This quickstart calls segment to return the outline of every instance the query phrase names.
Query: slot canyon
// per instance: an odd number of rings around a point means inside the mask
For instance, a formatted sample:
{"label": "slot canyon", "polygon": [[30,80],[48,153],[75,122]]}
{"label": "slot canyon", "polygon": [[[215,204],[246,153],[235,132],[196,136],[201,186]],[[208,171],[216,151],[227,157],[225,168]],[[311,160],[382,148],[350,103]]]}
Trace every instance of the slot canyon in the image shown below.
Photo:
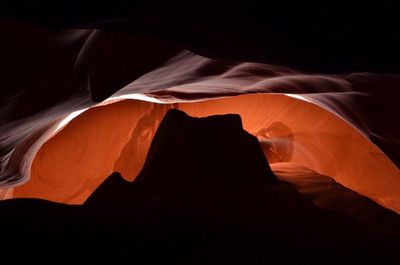
{"label": "slot canyon", "polygon": [[[285,10],[283,4],[271,4],[271,10],[281,10],[267,16],[257,8],[229,2],[207,9],[212,3],[208,2],[192,11],[177,1],[154,8],[148,3],[138,5],[122,0],[106,6],[89,1],[76,10],[77,0],[59,4],[64,11],[46,12],[50,3],[8,2],[0,6],[1,59],[0,156],[0,202],[1,256],[8,264],[34,262],[45,264],[97,263],[106,261],[118,264],[266,264],[270,263],[345,264],[398,264],[400,232],[400,129],[398,125],[400,76],[399,32],[389,7],[366,7],[365,13],[353,13],[357,9],[332,6],[330,10],[318,5],[320,12]],[[373,23],[368,19],[377,12],[386,18]],[[340,13],[344,21],[336,20]],[[219,16],[223,9],[227,16]]]}

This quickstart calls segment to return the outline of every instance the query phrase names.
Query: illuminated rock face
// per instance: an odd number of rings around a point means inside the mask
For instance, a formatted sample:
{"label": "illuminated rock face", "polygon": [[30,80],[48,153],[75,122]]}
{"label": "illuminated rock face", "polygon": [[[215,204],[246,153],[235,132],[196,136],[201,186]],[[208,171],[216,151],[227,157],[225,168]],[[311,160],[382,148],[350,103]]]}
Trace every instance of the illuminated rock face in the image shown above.
{"label": "illuminated rock face", "polygon": [[[169,109],[155,133],[141,172],[133,182],[125,181],[119,173],[114,173],[107,177],[82,205],[60,204],[44,200],[30,199],[7,200],[0,202],[0,226],[9,228],[1,233],[4,244],[2,250],[9,254],[14,262],[40,261],[47,264],[54,262],[50,256],[43,254],[43,249],[56,256],[57,260],[72,262],[77,260],[85,262],[102,261],[110,258],[115,262],[129,261],[133,263],[158,264],[162,262],[177,264],[257,264],[273,261],[311,263],[319,264],[326,262],[336,263],[381,261],[379,262],[398,262],[396,241],[399,235],[362,225],[338,211],[322,210],[297,192],[294,185],[278,180],[267,163],[256,137],[244,131],[240,116],[233,114],[194,118],[177,109]],[[30,247],[24,247],[24,255],[15,255],[21,250],[14,247],[22,242]],[[387,220],[398,223],[398,216],[386,213]],[[355,193],[348,190],[350,196]],[[278,167],[279,172],[285,167]]]}
{"label": "illuminated rock face", "polygon": [[125,100],[90,109],[71,121],[65,128],[44,144],[36,155],[31,168],[31,181],[24,185],[14,189],[13,197],[45,198],[49,200],[74,204],[81,204],[98,186],[110,174],[115,171],[121,172],[122,176],[130,181],[136,178],[143,166],[148,149],[157,127],[168,109],[178,108],[195,117],[202,117],[218,114],[236,113],[241,115],[244,128],[259,139],[260,145],[270,163],[289,162],[297,164],[333,178],[338,182],[371,198],[391,209],[398,210],[399,197],[397,190],[400,184],[399,171],[381,151],[354,128],[336,116],[321,108],[304,100],[282,95],[256,94],[194,102],[167,104],[154,103],[135,100]]}
{"label": "illuminated rock face", "polygon": [[[120,171],[128,180],[133,180],[141,169],[150,143],[157,127],[167,110],[167,106],[161,105],[154,105],[150,103],[137,101],[138,104],[131,105],[129,101],[116,103],[114,111],[109,111],[107,107],[88,110],[85,114],[72,121],[66,128],[59,132],[58,137],[45,143],[46,149],[36,158],[31,170],[37,178],[14,190],[14,196],[19,197],[32,197],[48,199],[53,201],[73,203],[82,203],[112,171]],[[55,177],[48,178],[49,174]],[[31,193],[34,189],[36,194]]]}

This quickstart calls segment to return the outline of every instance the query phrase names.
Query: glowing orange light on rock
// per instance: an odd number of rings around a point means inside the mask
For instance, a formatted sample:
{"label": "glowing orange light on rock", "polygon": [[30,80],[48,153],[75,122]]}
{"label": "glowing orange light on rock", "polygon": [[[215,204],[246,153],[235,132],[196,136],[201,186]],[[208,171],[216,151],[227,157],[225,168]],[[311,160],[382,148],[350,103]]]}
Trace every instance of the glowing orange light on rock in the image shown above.
{"label": "glowing orange light on rock", "polygon": [[337,116],[314,104],[298,98],[275,94],[254,94],[192,102],[181,102],[173,104],[161,104],[136,100],[123,100],[90,109],[73,119],[55,136],[45,143],[36,155],[31,168],[31,180],[26,184],[14,189],[13,197],[33,197],[74,204],[81,204],[106,177],[115,171],[119,171],[127,180],[133,180],[141,169],[149,146],[156,129],[163,116],[170,107],[178,108],[193,116],[201,117],[218,114],[237,113],[241,115],[244,128],[258,138],[270,163],[279,162],[291,162],[332,177],[338,182],[375,200],[386,207],[400,211],[400,172],[392,162],[380,150],[353,127]]}

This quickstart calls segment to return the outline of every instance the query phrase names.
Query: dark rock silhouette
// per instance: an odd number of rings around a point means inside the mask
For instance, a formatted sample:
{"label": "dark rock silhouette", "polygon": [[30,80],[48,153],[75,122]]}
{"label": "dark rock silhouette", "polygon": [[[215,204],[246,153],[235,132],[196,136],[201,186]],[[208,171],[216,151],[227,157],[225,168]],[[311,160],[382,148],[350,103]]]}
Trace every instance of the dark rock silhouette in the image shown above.
{"label": "dark rock silhouette", "polygon": [[[145,183],[150,182],[153,187],[158,185],[162,188],[177,188],[174,182],[179,182],[183,185],[179,188],[185,189],[189,186],[203,185],[227,189],[262,184],[272,184],[277,182],[277,178],[273,174],[262,152],[257,139],[243,130],[240,116],[232,114],[228,115],[217,115],[206,118],[193,118],[180,111],[172,109],[166,115],[157,132],[150,148],[144,168],[137,181]],[[160,177],[167,172],[174,179]]]}
{"label": "dark rock silhouette", "polygon": [[178,110],[170,110],[162,121],[151,145],[144,168],[135,181],[131,183],[124,180],[119,173],[114,173],[105,180],[82,206],[71,206],[33,199],[16,199],[0,202],[0,225],[5,228],[2,233],[2,256],[15,262],[38,262],[51,264],[64,263],[89,263],[107,261],[115,263],[128,262],[134,264],[257,264],[296,262],[335,264],[359,263],[364,262],[382,264],[396,262],[396,238],[383,237],[363,229],[353,220],[337,212],[323,211],[297,192],[293,185],[278,180],[272,172],[255,137],[243,130],[239,115],[212,116],[205,118],[193,118]]}

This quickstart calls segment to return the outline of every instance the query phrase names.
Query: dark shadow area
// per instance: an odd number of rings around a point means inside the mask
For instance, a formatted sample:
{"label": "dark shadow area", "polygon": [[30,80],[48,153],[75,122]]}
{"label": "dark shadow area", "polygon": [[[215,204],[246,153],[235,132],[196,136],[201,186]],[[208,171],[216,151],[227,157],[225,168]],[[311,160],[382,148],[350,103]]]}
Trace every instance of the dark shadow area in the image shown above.
{"label": "dark shadow area", "polygon": [[193,118],[178,110],[170,110],[161,123],[152,142],[143,170],[133,183],[125,181],[118,172],[108,177],[82,206],[71,206],[33,199],[16,199],[0,202],[0,225],[2,229],[0,254],[10,262],[21,263],[60,264],[109,262],[113,264],[125,263],[140,264],[258,264],[295,262],[305,264],[354,264],[367,263],[386,264],[398,261],[397,245],[398,239],[373,233],[364,229],[354,220],[338,212],[322,210],[297,192],[293,185],[278,180],[272,172],[255,137],[243,130],[239,115],[212,116],[205,118]]}
{"label": "dark shadow area", "polygon": [[96,28],[157,36],[177,42],[198,53],[213,57],[278,64],[311,71],[326,72],[357,72],[362,71],[399,72],[399,21],[396,5],[388,3],[354,4],[331,1],[320,3],[269,1],[262,4],[256,1],[217,1],[206,0],[196,4],[179,0],[163,2],[118,0],[101,2],[92,0],[85,1],[71,0],[53,1],[14,0],[0,2],[0,16],[22,20],[55,28]]}

